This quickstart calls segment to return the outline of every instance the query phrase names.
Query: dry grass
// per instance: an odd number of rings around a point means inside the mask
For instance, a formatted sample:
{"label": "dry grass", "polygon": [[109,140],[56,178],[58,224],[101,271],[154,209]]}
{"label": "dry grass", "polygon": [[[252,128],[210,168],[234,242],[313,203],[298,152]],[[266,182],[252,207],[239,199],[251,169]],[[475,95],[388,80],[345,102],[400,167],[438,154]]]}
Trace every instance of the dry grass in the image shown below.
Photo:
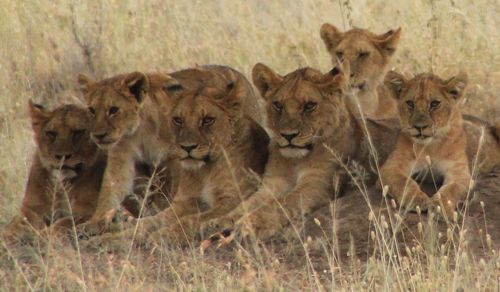
{"label": "dry grass", "polygon": [[[379,32],[401,25],[404,33],[393,64],[396,69],[408,73],[432,70],[445,76],[465,69],[473,81],[466,106],[467,111],[491,119],[500,114],[500,29],[500,9],[496,0],[356,1],[196,1],[24,1],[4,0],[0,6],[0,79],[0,223],[4,223],[15,214],[20,203],[34,146],[27,118],[26,105],[29,98],[52,105],[62,102],[79,102],[76,87],[76,73],[85,72],[99,78],[133,70],[154,71],[171,71],[199,64],[226,64],[248,74],[255,62],[263,62],[284,73],[305,65],[327,70],[331,61],[319,39],[319,28],[323,22],[330,22],[340,27],[360,26]],[[121,290],[239,290],[243,289],[310,290],[460,290],[500,290],[500,270],[498,256],[488,249],[489,256],[485,259],[468,256],[462,238],[453,236],[441,245],[437,235],[401,251],[381,220],[375,222],[372,247],[375,256],[359,261],[351,258],[341,263],[334,236],[327,232],[301,246],[293,232],[284,232],[285,243],[264,249],[254,245],[220,254],[200,255],[197,249],[160,248],[152,252],[134,249],[129,259],[120,254],[94,253],[83,249],[81,256],[73,247],[56,244],[38,248],[8,249],[0,246],[0,276],[1,290],[96,290],[117,288]],[[324,221],[321,228],[332,230]],[[462,229],[461,223],[453,223],[458,230]],[[368,232],[364,238],[369,241],[372,235]],[[395,228],[396,220],[387,224]]]}

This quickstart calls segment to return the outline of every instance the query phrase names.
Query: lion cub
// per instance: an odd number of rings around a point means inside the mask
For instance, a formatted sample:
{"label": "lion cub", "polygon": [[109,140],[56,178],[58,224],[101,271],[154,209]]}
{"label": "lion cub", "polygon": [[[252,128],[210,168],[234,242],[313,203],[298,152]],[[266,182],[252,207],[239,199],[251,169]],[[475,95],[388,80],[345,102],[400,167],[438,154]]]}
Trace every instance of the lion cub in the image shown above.
{"label": "lion cub", "polygon": [[321,37],[325,44],[328,51],[331,55],[334,66],[340,61],[347,62],[350,66],[351,71],[349,80],[348,103],[350,110],[358,116],[360,115],[358,108],[358,102],[363,114],[368,117],[376,119],[397,118],[397,108],[396,103],[392,97],[392,92],[384,84],[384,77],[389,69],[389,65],[396,49],[401,35],[401,29],[391,30],[385,33],[378,35],[364,29],[355,28],[346,32],[342,32],[331,24],[326,23],[322,25],[320,32]]}
{"label": "lion cub", "polygon": [[[169,243],[177,242],[182,243],[192,239],[203,223],[227,214],[257,189],[259,177],[263,172],[268,156],[268,136],[261,126],[242,111],[243,102],[250,97],[246,80],[236,78],[226,84],[223,88],[203,86],[193,90],[187,89],[180,85],[171,94],[173,101],[169,125],[174,137],[173,153],[181,167],[179,175],[179,182],[174,199],[168,208],[156,215],[138,220],[137,233],[134,227],[115,234],[106,234],[93,240],[111,247],[124,241],[124,237],[129,238],[133,236],[140,242],[157,242],[162,239]],[[206,84],[211,84],[208,79]]]}
{"label": "lion cub", "polygon": [[343,72],[336,68],[325,74],[311,68],[301,68],[282,77],[264,64],[256,64],[253,69],[253,80],[266,103],[268,127],[273,134],[270,149],[270,156],[260,189],[237,208],[216,223],[216,228],[229,228],[220,234],[211,237],[212,242],[236,234],[246,237],[253,234],[259,239],[264,240],[274,235],[292,220],[327,204],[345,182],[342,164],[359,155],[363,137],[361,129],[345,104],[344,95],[347,83]]}
{"label": "lion cub", "polygon": [[106,162],[106,155],[90,140],[89,129],[90,120],[86,109],[73,105],[64,105],[52,110],[48,110],[41,106],[30,101],[29,110],[37,148],[31,167],[24,197],[19,214],[5,227],[4,236],[23,238],[32,234],[34,230],[40,230],[47,226],[67,227],[84,222],[90,218],[94,212]]}
{"label": "lion cub", "polygon": [[[381,184],[389,186],[389,192],[401,205],[426,207],[441,205],[447,216],[453,214],[457,205],[466,198],[468,192],[472,186],[469,164],[466,152],[467,146],[467,137],[463,127],[461,108],[461,103],[467,83],[467,76],[463,74],[444,80],[432,74],[421,74],[408,81],[402,75],[392,72],[387,79],[388,84],[393,89],[397,99],[401,126],[401,132],[394,150],[381,168]],[[414,179],[426,174],[437,184],[443,183],[431,199],[420,187]]]}
{"label": "lion cub", "polygon": [[171,147],[172,135],[168,128],[163,126],[166,122],[163,111],[171,107],[171,101],[164,89],[176,81],[168,75],[157,73],[148,75],[138,72],[134,72],[129,74],[119,75],[97,82],[83,75],[78,76],[88,107],[88,111],[91,116],[90,136],[99,148],[108,151],[108,161],[98,199],[95,213],[89,221],[79,227],[79,233],[95,234],[102,232],[110,218],[109,213],[118,209],[126,196],[132,193],[136,170],[135,166],[144,163],[154,168],[161,166],[170,171],[175,169],[175,162],[167,156]]}

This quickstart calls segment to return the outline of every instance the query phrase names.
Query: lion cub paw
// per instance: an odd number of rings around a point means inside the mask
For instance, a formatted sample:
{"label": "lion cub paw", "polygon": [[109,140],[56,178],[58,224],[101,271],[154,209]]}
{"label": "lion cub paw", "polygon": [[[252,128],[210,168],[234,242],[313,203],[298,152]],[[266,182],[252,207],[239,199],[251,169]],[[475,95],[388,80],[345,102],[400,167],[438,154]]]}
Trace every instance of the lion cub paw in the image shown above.
{"label": "lion cub paw", "polygon": [[439,192],[439,191],[433,196],[432,201],[432,205],[433,209],[438,209],[439,206],[439,210],[437,213],[442,217],[447,220],[454,218],[456,212],[457,213],[457,217],[459,213],[455,211],[459,202],[455,199],[449,198],[451,197],[445,194],[447,193]]}

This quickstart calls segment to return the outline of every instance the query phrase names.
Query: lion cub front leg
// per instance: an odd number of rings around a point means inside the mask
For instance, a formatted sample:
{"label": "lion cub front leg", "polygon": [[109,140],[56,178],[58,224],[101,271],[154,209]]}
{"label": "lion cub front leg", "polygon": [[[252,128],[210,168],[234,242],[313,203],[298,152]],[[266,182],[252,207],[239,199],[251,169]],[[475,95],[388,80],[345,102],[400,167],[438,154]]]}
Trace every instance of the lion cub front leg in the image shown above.
{"label": "lion cub front leg", "polygon": [[463,163],[454,163],[446,172],[445,184],[439,189],[437,193],[433,196],[432,201],[434,206],[441,206],[444,210],[443,214],[450,219],[459,203],[464,200],[470,187],[472,189],[470,173],[465,158]]}
{"label": "lion cub front leg", "polygon": [[408,209],[412,209],[418,206],[423,209],[427,208],[430,200],[426,193],[421,190],[417,182],[410,177],[404,174],[398,166],[394,166],[387,164],[382,167],[381,172],[382,186],[389,186],[389,194],[402,206]]}
{"label": "lion cub front leg", "polygon": [[[121,201],[132,191],[135,174],[135,169],[134,160],[131,154],[123,153],[117,149],[113,149],[108,157],[108,161],[103,180],[95,212],[89,221],[83,224],[79,225],[78,230],[83,233],[92,235],[101,233],[105,230],[115,214],[120,208]],[[111,154],[115,151],[115,155]]]}

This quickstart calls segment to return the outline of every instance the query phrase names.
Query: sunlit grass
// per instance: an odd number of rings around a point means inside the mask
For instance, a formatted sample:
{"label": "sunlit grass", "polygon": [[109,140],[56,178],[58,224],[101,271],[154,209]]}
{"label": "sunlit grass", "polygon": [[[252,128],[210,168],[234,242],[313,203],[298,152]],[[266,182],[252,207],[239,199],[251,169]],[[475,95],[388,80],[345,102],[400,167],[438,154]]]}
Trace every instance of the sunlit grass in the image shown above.
{"label": "sunlit grass", "polygon": [[[378,32],[401,26],[404,31],[393,64],[394,68],[407,74],[431,70],[444,77],[466,70],[472,82],[467,96],[466,111],[491,120],[500,114],[500,20],[497,2],[492,0],[420,1],[228,1],[85,1],[24,1],[4,0],[0,6],[0,79],[0,223],[7,222],[16,212],[22,198],[34,146],[26,108],[29,97],[52,106],[64,102],[80,102],[76,76],[80,71],[101,78],[128,71],[171,71],[200,64],[226,64],[248,75],[254,63],[262,62],[283,74],[302,66],[310,66],[326,71],[330,66],[330,59],[319,37],[321,23],[330,22],[341,28],[359,26]],[[413,226],[414,240],[403,241],[393,233],[405,226],[392,212],[378,210],[391,208],[390,202],[346,214],[341,198],[340,205],[325,209],[315,237],[303,236],[303,225],[311,224],[311,217],[282,232],[282,242],[264,246],[253,244],[201,255],[197,248],[160,247],[153,251],[134,248],[129,255],[81,250],[81,258],[72,246],[55,242],[48,246],[12,249],[0,244],[0,277],[2,290],[106,290],[240,290],[246,288],[258,290],[412,290],[500,290],[500,265],[497,251],[488,239],[486,226],[480,239],[485,252],[479,256],[469,254],[465,222],[458,221],[446,226],[424,217],[422,224]],[[339,239],[358,224],[346,226],[353,215],[363,219],[366,226],[358,226],[366,233],[357,240],[367,242],[369,249],[368,258],[357,259],[356,243],[340,245]],[[359,202],[366,202],[369,194],[361,192]]]}

